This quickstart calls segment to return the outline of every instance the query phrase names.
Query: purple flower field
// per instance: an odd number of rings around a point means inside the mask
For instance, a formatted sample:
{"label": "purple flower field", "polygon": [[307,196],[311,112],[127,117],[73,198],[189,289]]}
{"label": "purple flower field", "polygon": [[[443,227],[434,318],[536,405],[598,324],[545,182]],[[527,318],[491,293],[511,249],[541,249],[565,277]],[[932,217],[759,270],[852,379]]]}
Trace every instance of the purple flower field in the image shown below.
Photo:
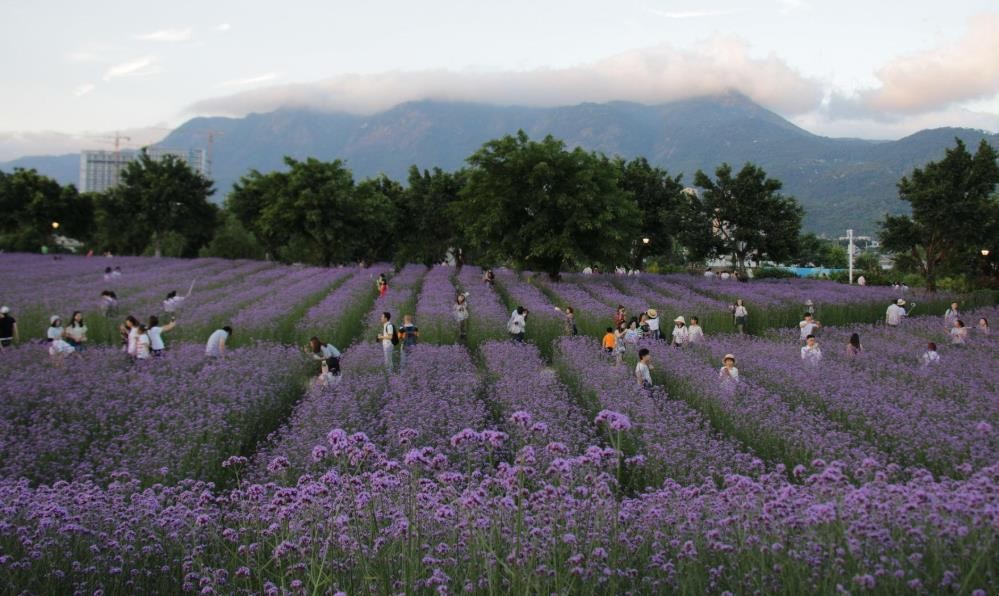
{"label": "purple flower field", "polygon": [[[999,588],[999,337],[973,328],[965,346],[951,346],[940,305],[952,296],[909,296],[921,305],[898,329],[878,324],[892,291],[813,281],[732,282],[677,275],[567,275],[562,282],[499,268],[494,289],[482,283],[478,267],[313,268],[211,259],[91,258],[0,255],[0,299],[18,320],[21,341],[0,353],[0,593],[203,594],[407,593],[996,594]],[[646,390],[635,380],[636,349],[629,345],[620,364],[598,342],[619,303],[632,314],[655,307],[667,330],[674,315],[701,317],[706,341],[680,348],[640,339],[650,351],[654,386]],[[161,356],[133,362],[121,349],[116,325],[127,315],[160,315],[167,291],[183,292],[198,278]],[[382,311],[415,315],[420,342],[387,374],[382,346],[374,341]],[[83,311],[88,325],[88,349],[54,360],[42,342],[50,315]],[[815,366],[802,363],[796,322],[803,300],[813,299],[826,326],[816,333],[824,356]],[[342,375],[322,381],[317,360],[302,347],[312,334],[339,347]],[[203,356],[208,333],[227,323],[235,329],[229,352],[216,360]],[[750,308],[750,335],[733,334],[726,303],[737,293]],[[516,305],[528,307],[527,343],[510,342],[505,323]],[[452,308],[457,290],[469,292],[469,333],[460,343]],[[978,295],[979,305],[963,304],[965,323],[999,320],[999,309]],[[102,289],[118,292],[120,311],[106,319],[96,307]],[[721,359],[729,352],[737,357],[739,382],[720,381]],[[568,338],[564,315],[554,307],[575,307],[581,336]],[[931,340],[939,345],[940,362],[926,367],[920,358]],[[378,299],[374,278],[389,273],[389,292]],[[864,351],[848,355],[847,339],[859,332]],[[104,263],[122,266],[122,277],[103,280]]]}

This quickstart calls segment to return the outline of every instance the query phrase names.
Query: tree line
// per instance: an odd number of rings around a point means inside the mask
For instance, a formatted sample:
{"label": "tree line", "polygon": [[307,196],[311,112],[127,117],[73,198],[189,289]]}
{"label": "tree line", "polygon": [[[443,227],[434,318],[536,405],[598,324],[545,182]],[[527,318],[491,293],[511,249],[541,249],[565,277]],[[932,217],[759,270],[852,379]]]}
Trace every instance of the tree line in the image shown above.
{"label": "tree line", "polygon": [[[36,250],[53,239],[52,221],[63,223],[57,233],[77,239],[99,253],[264,258],[323,265],[380,261],[436,263],[450,257],[486,265],[506,265],[558,275],[559,271],[585,266],[638,268],[655,261],[660,267],[681,267],[716,258],[730,259],[735,268],[751,262],[808,262],[824,266],[844,266],[847,254],[836,243],[801,233],[802,206],[759,166],[748,162],[737,170],[725,162],[710,173],[696,171],[691,188],[684,185],[681,174],[672,174],[641,157],[627,160],[567,146],[551,136],[532,141],[523,131],[484,143],[457,172],[411,167],[405,185],[384,175],[357,181],[345,161],[285,158],[285,170],[264,173],[252,170],[237,182],[221,208],[209,202],[215,191],[211,182],[171,155],[156,161],[144,153],[124,167],[119,185],[103,193],[80,194],[28,169],[0,175],[0,206],[8,216],[0,224],[0,247],[9,250]],[[973,156],[959,140],[942,161],[919,168],[899,182],[899,197],[913,205],[912,216],[889,217],[881,224],[884,244],[900,255],[899,265],[920,271],[931,282],[939,274],[968,267],[960,258],[996,233],[996,152],[984,141]]]}

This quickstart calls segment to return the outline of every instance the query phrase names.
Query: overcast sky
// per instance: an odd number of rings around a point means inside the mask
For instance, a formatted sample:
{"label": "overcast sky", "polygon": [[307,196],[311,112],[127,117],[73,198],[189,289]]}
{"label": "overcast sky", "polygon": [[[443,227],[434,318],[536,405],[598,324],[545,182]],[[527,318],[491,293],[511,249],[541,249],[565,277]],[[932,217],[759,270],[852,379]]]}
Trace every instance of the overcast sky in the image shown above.
{"label": "overcast sky", "polygon": [[429,98],[547,106],[620,99],[652,103],[735,89],[813,132],[834,136],[897,138],[923,128],[950,125],[999,130],[999,9],[994,0],[915,1],[779,0],[457,1],[371,0],[367,2],[172,0],[166,3],[55,0],[40,2],[0,1],[0,159],[97,146],[105,131],[130,131],[134,144],[153,140],[194,115],[238,115],[290,105],[368,113],[408,100]]}

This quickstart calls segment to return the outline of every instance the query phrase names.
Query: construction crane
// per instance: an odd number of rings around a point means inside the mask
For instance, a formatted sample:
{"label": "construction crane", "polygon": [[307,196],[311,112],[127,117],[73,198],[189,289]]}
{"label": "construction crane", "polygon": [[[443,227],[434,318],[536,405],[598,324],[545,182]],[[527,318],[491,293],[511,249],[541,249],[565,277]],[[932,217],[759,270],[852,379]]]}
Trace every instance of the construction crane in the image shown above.
{"label": "construction crane", "polygon": [[118,132],[115,132],[113,136],[97,136],[91,137],[101,141],[114,144],[116,158],[120,155],[121,141],[132,141],[131,137],[122,135]]}
{"label": "construction crane", "polygon": [[206,176],[211,176],[213,161],[213,151],[214,143],[217,137],[224,135],[224,131],[211,129],[206,130],[200,130],[193,133],[194,136],[205,136],[207,140],[206,149]]}

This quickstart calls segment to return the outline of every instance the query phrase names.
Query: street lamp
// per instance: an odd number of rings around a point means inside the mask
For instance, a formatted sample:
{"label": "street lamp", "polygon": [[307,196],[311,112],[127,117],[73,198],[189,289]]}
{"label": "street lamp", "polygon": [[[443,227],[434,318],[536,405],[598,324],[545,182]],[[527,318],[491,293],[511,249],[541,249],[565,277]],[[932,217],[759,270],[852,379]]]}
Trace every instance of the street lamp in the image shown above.
{"label": "street lamp", "polygon": [[53,221],[51,224],[53,230],[58,230],[59,226],[60,228],[60,223],[56,221]]}
{"label": "street lamp", "polygon": [[980,252],[983,257],[988,257],[990,253],[990,250],[988,249],[981,249],[981,251]]}
{"label": "street lamp", "polygon": [[648,245],[650,242],[650,238],[646,237],[644,237],[642,238],[642,242],[644,245]]}

